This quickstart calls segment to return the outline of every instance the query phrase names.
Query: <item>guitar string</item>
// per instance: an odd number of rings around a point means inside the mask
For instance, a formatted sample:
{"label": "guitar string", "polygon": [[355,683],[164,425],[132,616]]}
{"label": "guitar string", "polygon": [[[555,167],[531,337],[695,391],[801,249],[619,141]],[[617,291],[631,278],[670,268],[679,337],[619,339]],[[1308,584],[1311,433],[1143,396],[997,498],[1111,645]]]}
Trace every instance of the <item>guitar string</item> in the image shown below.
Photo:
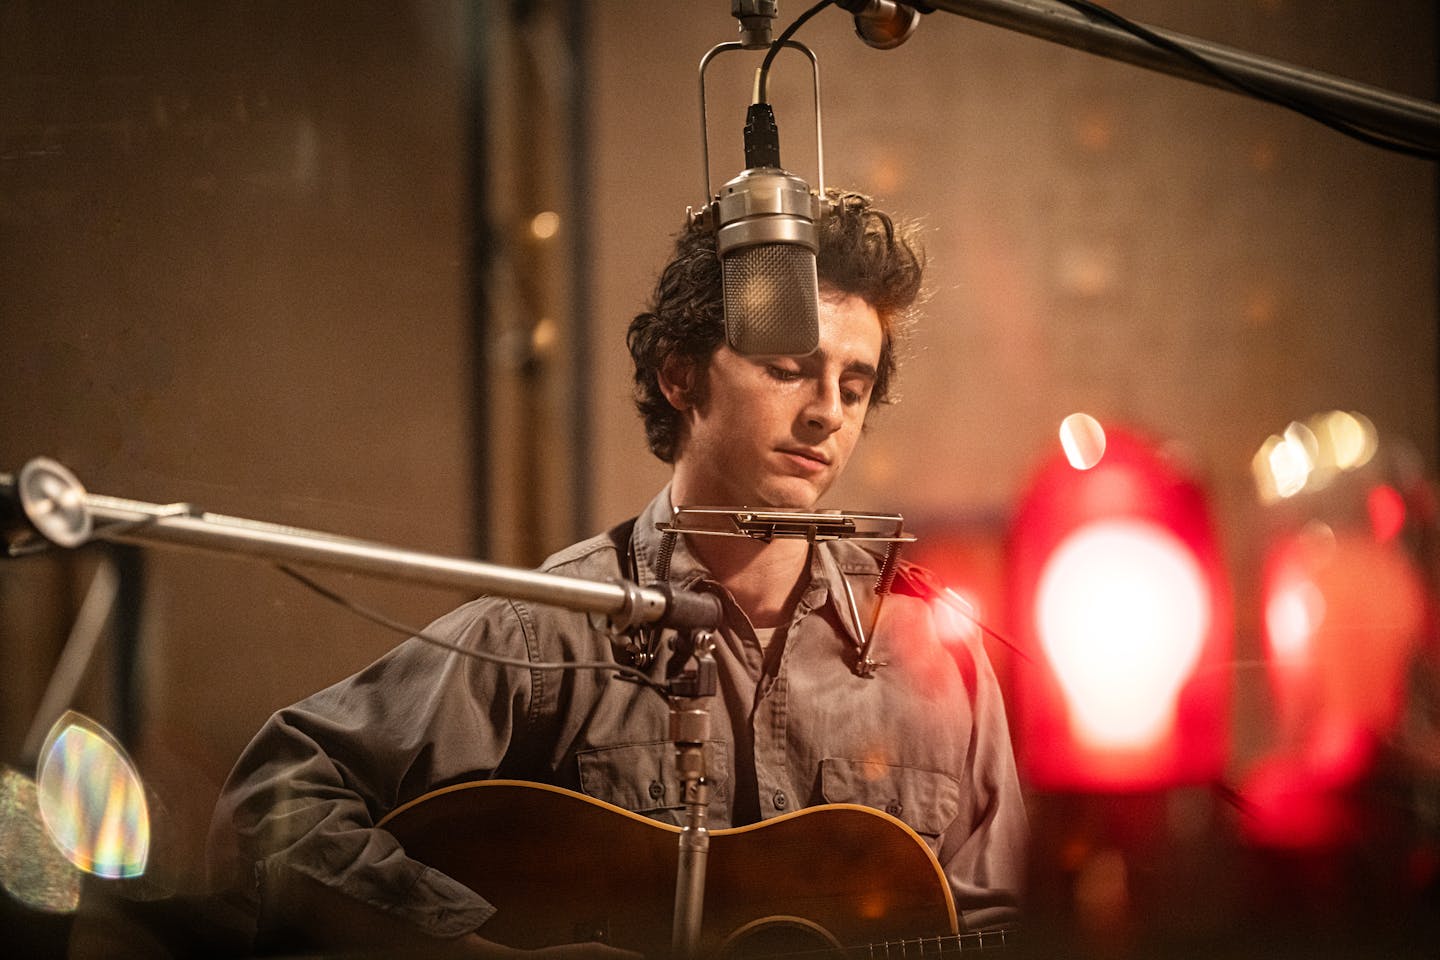
{"label": "guitar string", "polygon": [[[977,931],[961,934],[938,935],[934,937],[879,941],[862,945],[838,948],[838,955],[846,957],[867,957],[873,960],[887,960],[893,956],[910,957],[910,944],[915,946],[917,956],[926,954],[925,943],[934,944],[934,953],[998,951],[1014,945],[1018,932],[1017,928],[1007,927],[988,931]],[[808,957],[837,957],[837,947],[817,948],[758,956],[751,960],[797,960]]]}

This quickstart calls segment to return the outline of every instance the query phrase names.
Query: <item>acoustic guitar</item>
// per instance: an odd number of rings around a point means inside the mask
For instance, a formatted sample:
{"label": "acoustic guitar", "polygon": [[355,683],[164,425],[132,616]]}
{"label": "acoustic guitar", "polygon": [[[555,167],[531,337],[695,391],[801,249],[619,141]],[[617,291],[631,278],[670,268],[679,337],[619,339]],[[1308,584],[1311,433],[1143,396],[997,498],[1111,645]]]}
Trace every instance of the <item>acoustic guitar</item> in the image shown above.
{"label": "acoustic guitar", "polygon": [[[508,946],[527,948],[594,939],[659,958],[669,953],[679,829],[569,790],[527,782],[498,780],[455,785],[429,793],[391,812],[378,825],[395,835],[410,856],[473,888],[499,909],[479,932]],[[808,808],[753,825],[711,831],[700,955],[718,960],[812,953],[835,956],[913,957],[1002,947],[1013,935],[1006,931],[957,935],[957,912],[941,867],[924,840],[898,818],[865,806],[837,804]]]}

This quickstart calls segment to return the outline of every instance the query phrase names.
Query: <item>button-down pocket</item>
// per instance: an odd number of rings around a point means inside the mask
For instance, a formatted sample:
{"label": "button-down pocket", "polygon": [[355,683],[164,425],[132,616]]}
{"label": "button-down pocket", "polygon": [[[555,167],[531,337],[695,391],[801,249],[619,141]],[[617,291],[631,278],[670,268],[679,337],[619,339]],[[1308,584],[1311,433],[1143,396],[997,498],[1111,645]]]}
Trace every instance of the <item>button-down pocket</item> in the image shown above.
{"label": "button-down pocket", "polygon": [[[671,741],[655,741],[586,750],[577,754],[581,790],[586,794],[627,810],[649,816],[681,808],[682,800],[679,778],[675,768],[674,745]],[[705,748],[711,806],[728,802],[729,780],[728,748],[723,741],[706,741]],[[670,815],[660,819],[675,820]]]}
{"label": "button-down pocket", "polygon": [[947,774],[917,768],[839,758],[827,758],[821,762],[821,791],[825,802],[858,804],[881,810],[899,818],[934,845],[959,814],[961,807],[961,785],[959,780]]}

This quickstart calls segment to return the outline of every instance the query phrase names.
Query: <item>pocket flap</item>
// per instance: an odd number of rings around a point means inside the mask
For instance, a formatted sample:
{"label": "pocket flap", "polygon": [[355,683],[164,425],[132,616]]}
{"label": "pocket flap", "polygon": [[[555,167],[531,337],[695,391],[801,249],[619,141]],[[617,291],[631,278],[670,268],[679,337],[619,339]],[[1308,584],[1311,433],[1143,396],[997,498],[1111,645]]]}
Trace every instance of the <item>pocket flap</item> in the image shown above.
{"label": "pocket flap", "polygon": [[833,758],[822,760],[821,789],[825,802],[858,804],[882,810],[902,820],[918,833],[937,838],[959,815],[961,807],[961,784],[958,779],[940,772],[876,762]]}

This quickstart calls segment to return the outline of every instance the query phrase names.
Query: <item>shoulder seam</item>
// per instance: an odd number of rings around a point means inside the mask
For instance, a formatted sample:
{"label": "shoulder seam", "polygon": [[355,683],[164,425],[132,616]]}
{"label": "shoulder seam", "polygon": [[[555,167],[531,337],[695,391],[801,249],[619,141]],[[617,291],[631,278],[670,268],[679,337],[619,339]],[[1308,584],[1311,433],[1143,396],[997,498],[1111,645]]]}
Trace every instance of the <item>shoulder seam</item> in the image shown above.
{"label": "shoulder seam", "polygon": [[547,571],[588,558],[598,552],[607,551],[618,555],[614,543],[603,534],[580,542],[564,549],[546,559],[539,569]]}

